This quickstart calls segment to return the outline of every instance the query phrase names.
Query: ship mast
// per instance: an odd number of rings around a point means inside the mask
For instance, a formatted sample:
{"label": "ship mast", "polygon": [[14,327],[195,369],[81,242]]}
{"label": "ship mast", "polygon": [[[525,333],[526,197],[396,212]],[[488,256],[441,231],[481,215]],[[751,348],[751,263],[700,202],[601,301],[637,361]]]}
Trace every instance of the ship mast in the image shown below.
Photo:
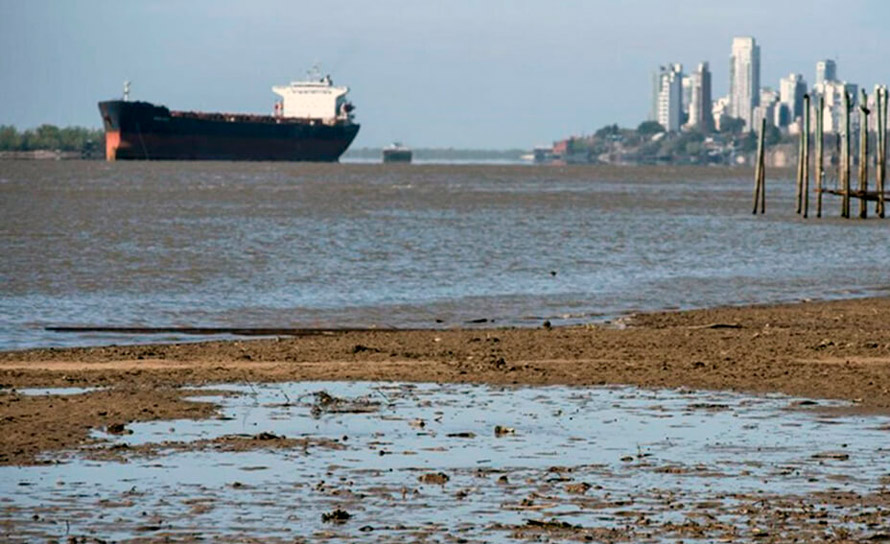
{"label": "ship mast", "polygon": [[321,81],[321,72],[319,63],[316,62],[307,72],[307,81]]}

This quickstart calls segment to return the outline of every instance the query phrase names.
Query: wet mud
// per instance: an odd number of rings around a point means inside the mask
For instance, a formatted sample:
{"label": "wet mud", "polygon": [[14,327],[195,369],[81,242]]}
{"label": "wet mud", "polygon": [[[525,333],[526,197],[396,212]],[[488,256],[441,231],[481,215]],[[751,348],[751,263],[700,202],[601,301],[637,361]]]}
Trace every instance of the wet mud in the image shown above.
{"label": "wet mud", "polygon": [[267,542],[367,541],[420,542],[592,541],[597,542],[890,542],[890,417],[890,303],[886,298],[642,315],[601,327],[350,333],[328,337],[0,353],[0,533],[5,541]]}
{"label": "wet mud", "polygon": [[[890,416],[831,414],[821,408],[843,408],[847,403],[801,399],[782,396],[621,387],[517,387],[376,382],[307,382],[233,386],[187,392],[193,401],[219,406],[214,418],[130,423],[123,434],[97,431],[77,450],[42,457],[46,465],[0,468],[3,495],[0,525],[12,541],[48,540],[161,542],[165,541],[280,542],[348,541],[415,542],[595,541],[600,542],[879,542],[885,540],[890,514]],[[357,408],[317,412],[319,400],[326,402]],[[364,409],[372,398],[382,399],[373,410]]]}

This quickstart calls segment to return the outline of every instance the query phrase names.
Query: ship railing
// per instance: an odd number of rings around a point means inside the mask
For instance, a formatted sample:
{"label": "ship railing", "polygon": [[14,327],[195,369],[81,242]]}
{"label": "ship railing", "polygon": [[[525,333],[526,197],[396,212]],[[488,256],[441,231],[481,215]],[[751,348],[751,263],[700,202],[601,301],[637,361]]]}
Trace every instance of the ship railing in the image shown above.
{"label": "ship railing", "polygon": [[215,113],[192,111],[170,111],[170,117],[175,118],[225,122],[246,122],[280,124],[310,124],[312,125],[320,123],[327,125],[334,125],[351,121],[351,119],[338,117],[337,118],[321,119],[302,118],[252,114],[236,113],[214,112]]}

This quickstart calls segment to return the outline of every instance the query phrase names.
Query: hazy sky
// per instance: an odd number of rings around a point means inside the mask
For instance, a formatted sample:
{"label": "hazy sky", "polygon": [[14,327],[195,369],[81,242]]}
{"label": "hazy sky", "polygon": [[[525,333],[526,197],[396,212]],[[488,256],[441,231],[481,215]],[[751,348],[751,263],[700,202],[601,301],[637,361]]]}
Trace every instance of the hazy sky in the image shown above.
{"label": "hazy sky", "polygon": [[890,0],[592,0],[586,1],[402,0],[246,1],[224,0],[153,1],[100,0],[0,0],[0,123],[26,128],[44,124],[101,126],[95,102],[119,96],[124,79],[132,80],[132,97],[180,109],[269,113],[276,98],[270,86],[301,78],[315,61],[340,84],[349,85],[361,131],[354,146],[381,146],[398,139],[416,147],[529,148],[567,135],[589,133],[610,122],[635,127],[649,112],[652,71],[660,64],[680,61],[688,72],[702,59],[711,62],[715,97],[727,93],[730,44],[733,35],[754,35],[761,46],[762,84],[777,87],[779,78],[794,70],[812,83],[818,58],[837,58],[840,78],[871,87],[877,82],[890,83]]}

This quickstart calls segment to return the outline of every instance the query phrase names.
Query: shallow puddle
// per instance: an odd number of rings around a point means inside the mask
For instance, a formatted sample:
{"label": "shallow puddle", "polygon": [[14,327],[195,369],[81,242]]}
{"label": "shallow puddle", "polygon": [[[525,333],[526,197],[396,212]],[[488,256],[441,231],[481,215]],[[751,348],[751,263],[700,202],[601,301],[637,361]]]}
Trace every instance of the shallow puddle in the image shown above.
{"label": "shallow puddle", "polygon": [[44,388],[30,387],[28,388],[6,389],[0,388],[0,394],[6,393],[11,394],[13,393],[28,396],[72,395],[77,395],[99,390],[102,388],[94,387],[52,387]]}
{"label": "shallow puddle", "polygon": [[[98,446],[44,467],[0,467],[0,503],[6,537],[27,540],[85,535],[106,539],[187,540],[194,536],[226,541],[375,540],[389,542],[418,541],[606,540],[656,542],[764,539],[795,535],[826,535],[825,519],[855,535],[874,536],[886,514],[890,481],[890,417],[832,416],[819,409],[840,404],[821,401],[814,405],[782,396],[753,397],[734,394],[613,388],[526,387],[508,388],[467,385],[304,382],[291,384],[216,386],[195,395],[221,404],[220,418],[201,421],[180,420],[127,425],[128,435],[96,434]],[[880,498],[837,507],[840,499],[824,500],[824,494]],[[786,530],[771,522],[768,506],[779,513]],[[788,522],[800,510],[800,522]]]}

